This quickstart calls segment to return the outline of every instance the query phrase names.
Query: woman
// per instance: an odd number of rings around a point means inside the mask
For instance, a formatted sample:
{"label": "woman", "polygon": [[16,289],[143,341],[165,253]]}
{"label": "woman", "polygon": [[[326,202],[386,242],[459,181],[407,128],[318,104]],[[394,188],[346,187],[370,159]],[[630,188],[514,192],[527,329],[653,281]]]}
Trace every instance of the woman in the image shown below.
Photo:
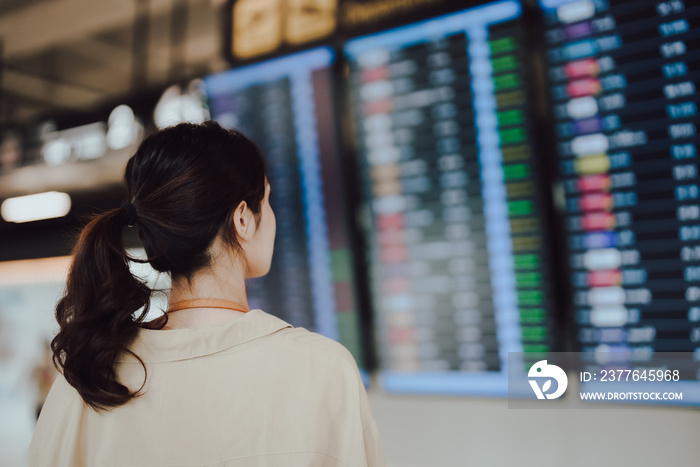
{"label": "woman", "polygon": [[[76,245],[65,294],[55,312],[61,329],[52,343],[54,359],[61,372],[47,399],[30,448],[31,466],[384,466],[381,444],[355,362],[347,350],[335,341],[293,326],[260,310],[248,310],[244,279],[265,275],[270,268],[276,227],[263,158],[256,146],[242,135],[209,122],[202,125],[181,124],[147,136],[126,166],[125,177],[130,201],[93,219],[84,229]],[[125,225],[136,227],[152,267],[171,276],[170,307],[161,318],[145,324],[151,290],[130,273],[121,233]]]}

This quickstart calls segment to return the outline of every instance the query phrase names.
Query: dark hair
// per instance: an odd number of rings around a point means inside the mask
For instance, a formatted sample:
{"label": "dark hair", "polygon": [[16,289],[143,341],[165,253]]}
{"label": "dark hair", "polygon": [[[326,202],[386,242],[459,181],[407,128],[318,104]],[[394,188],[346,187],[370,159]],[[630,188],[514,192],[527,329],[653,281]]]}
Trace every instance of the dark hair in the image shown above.
{"label": "dark hair", "polygon": [[145,138],[127,164],[125,174],[129,200],[135,211],[127,204],[94,217],[82,231],[75,246],[64,297],[57,304],[56,317],[61,329],[51,344],[55,365],[91,408],[100,410],[122,405],[138,395],[143,387],[133,392],[117,380],[114,364],[118,356],[125,351],[134,355],[145,368],[143,361],[127,348],[142,327],[163,327],[167,321],[167,315],[156,326],[145,323],[152,291],[146,284],[131,274],[123,239],[123,226],[134,221],[150,263],[157,271],[170,273],[173,278],[191,278],[193,273],[210,265],[209,247],[219,233],[233,247],[239,246],[232,223],[233,210],[244,200],[259,221],[265,189],[266,172],[264,160],[258,148],[241,133],[224,129],[212,121],[199,125],[183,124],[157,131]]}

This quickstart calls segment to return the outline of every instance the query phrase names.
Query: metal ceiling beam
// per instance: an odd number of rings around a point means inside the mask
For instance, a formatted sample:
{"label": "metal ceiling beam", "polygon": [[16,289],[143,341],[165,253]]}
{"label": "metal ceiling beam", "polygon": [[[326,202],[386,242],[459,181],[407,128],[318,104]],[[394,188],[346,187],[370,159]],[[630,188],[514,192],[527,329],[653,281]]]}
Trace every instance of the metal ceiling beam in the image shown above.
{"label": "metal ceiling beam", "polygon": [[36,100],[52,104],[59,107],[75,109],[80,109],[92,104],[104,97],[103,93],[87,90],[82,87],[48,81],[35,76],[15,71],[7,68],[4,73],[4,90],[11,91],[26,96],[31,96]]}
{"label": "metal ceiling beam", "polygon": [[108,90],[86,85],[82,83],[69,81],[64,78],[65,74],[55,73],[51,75],[44,74],[24,69],[12,64],[5,64],[4,72],[12,72],[20,75],[29,76],[43,81],[48,84],[64,86],[75,89],[79,89],[101,94],[103,95],[108,93]]}
{"label": "metal ceiling beam", "polygon": [[126,48],[110,44],[93,37],[85,37],[74,43],[65,46],[64,50],[71,54],[82,57],[90,61],[115,71],[123,71],[125,67],[130,63],[131,59],[130,51]]}
{"label": "metal ceiling beam", "polygon": [[19,101],[22,106],[27,107],[31,107],[35,110],[40,111],[45,111],[52,108],[67,111],[75,111],[76,109],[72,107],[63,107],[52,102],[39,99],[32,95],[23,94],[23,93],[7,89],[3,92],[8,96],[12,97],[14,100]]}

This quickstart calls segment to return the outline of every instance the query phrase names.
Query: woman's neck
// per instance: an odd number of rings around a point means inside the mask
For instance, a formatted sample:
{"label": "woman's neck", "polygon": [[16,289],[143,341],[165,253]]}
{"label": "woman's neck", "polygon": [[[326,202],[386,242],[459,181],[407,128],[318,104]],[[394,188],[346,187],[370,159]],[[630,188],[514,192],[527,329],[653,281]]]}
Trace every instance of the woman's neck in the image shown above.
{"label": "woman's neck", "polygon": [[[244,278],[245,274],[241,262],[224,254],[224,257],[212,262],[211,266],[203,269],[194,274],[190,280],[179,278],[174,279],[171,288],[169,301],[171,305],[185,300],[204,299],[218,299],[230,301],[248,310],[248,304]],[[175,311],[169,314],[166,329],[183,328],[194,328],[220,324],[242,316],[242,312],[232,310],[200,307]]]}

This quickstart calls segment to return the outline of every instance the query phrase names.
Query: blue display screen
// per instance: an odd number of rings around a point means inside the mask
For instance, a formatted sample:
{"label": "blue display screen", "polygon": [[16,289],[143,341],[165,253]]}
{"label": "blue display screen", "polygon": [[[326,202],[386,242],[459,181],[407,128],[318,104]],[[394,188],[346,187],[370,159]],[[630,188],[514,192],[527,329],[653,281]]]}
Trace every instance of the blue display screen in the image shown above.
{"label": "blue display screen", "polygon": [[660,352],[686,352],[695,363],[676,368],[685,387],[684,399],[654,403],[700,404],[699,389],[692,399],[690,388],[699,388],[700,296],[700,214],[697,158],[698,58],[700,51],[700,8],[693,2],[678,0],[643,2],[612,0],[541,0],[549,97],[553,116],[556,176],[563,196],[566,249],[563,253],[569,266],[571,320],[576,323],[575,347],[599,363],[608,352],[624,355],[644,366]]}
{"label": "blue display screen", "polygon": [[514,1],[503,1],[349,41],[343,50],[350,64],[350,81],[356,145],[359,150],[364,202],[372,216],[367,234],[381,367],[381,385],[388,391],[503,396],[507,395],[507,352],[547,352],[552,348],[552,304],[548,255],[536,155],[532,144],[528,85],[522,40],[521,4]]}

